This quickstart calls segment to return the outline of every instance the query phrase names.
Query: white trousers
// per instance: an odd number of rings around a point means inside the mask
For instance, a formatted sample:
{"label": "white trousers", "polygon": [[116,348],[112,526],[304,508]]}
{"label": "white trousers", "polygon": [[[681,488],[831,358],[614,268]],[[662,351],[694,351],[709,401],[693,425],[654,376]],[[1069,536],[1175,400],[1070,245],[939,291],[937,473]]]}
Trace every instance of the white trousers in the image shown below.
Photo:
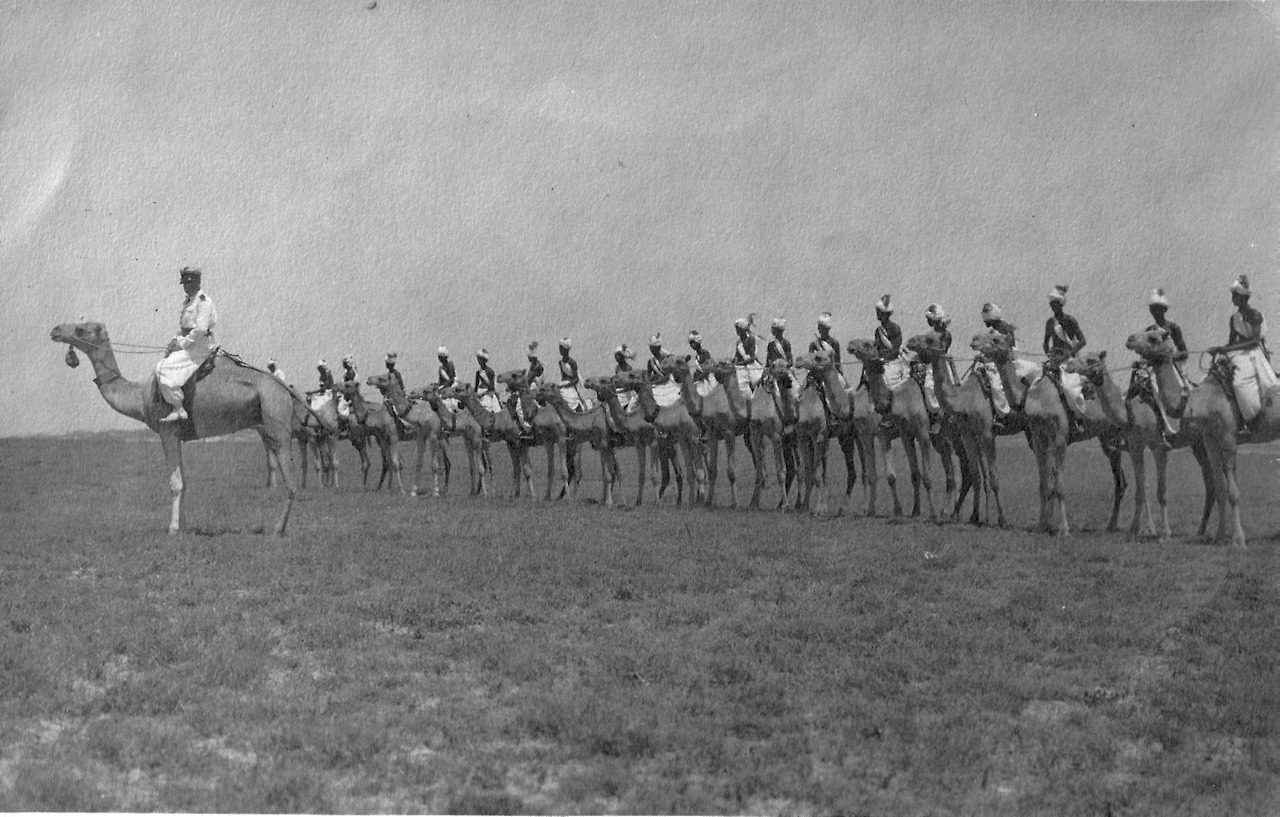
{"label": "white trousers", "polygon": [[183,387],[196,371],[217,348],[203,338],[187,349],[180,349],[168,355],[157,364],[155,371],[160,387],[161,395],[165,401],[175,408],[181,408],[183,400]]}

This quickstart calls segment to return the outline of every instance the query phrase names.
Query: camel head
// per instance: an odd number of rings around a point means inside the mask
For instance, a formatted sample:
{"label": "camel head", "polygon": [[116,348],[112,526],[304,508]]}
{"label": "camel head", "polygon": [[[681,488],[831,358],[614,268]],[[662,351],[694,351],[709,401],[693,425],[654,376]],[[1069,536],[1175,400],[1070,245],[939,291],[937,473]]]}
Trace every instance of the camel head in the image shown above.
{"label": "camel head", "polygon": [[358,384],[354,381],[344,381],[336,385],[337,390],[347,399],[351,400],[358,395]]}
{"label": "camel head", "polygon": [[647,379],[643,373],[635,371],[616,373],[611,381],[616,389],[627,391],[636,390],[641,386],[647,384]]}
{"label": "camel head", "polygon": [[92,354],[91,350],[110,347],[110,340],[104,324],[96,322],[83,322],[78,324],[66,323],[54,327],[51,332],[51,341],[69,344],[65,360],[66,364],[73,369],[79,365],[79,360],[75,353],[76,348],[87,354]]}
{"label": "camel head", "polygon": [[847,345],[847,351],[855,356],[864,364],[875,362],[882,362],[881,355],[873,340],[865,339],[855,339],[849,341]]}
{"label": "camel head", "polygon": [[408,396],[411,401],[426,401],[434,407],[440,396],[440,388],[439,384],[430,384],[428,386],[412,389]]}
{"label": "camel head", "polygon": [[1076,356],[1069,359],[1064,363],[1063,368],[1066,372],[1078,374],[1093,383],[1100,384],[1107,371],[1106,362],[1106,350],[1098,352],[1091,352],[1082,356]]}
{"label": "camel head", "polygon": [[385,394],[391,383],[391,379],[387,373],[372,375],[366,379],[366,385],[372,386],[378,389],[381,393]]}
{"label": "camel head", "polygon": [[989,330],[975,335],[971,342],[970,346],[974,351],[1000,362],[1006,360],[1012,355],[1008,337],[1002,333],[995,330]]}
{"label": "camel head", "polygon": [[557,399],[562,399],[559,388],[555,383],[544,383],[539,384],[534,393],[534,398],[540,404],[546,404]]}
{"label": "camel head", "polygon": [[1167,330],[1159,328],[1132,334],[1126,341],[1125,347],[1151,362],[1161,362],[1171,359],[1176,352],[1176,348]]}
{"label": "camel head", "polygon": [[724,383],[728,382],[729,378],[736,378],[736,373],[734,364],[731,359],[720,359],[709,362],[709,366],[702,367],[720,382]]}
{"label": "camel head", "polygon": [[929,364],[943,355],[942,337],[936,332],[927,332],[911,337],[906,343],[906,348],[913,353],[923,362]]}
{"label": "camel head", "polygon": [[820,349],[797,357],[794,362],[794,366],[801,369],[818,371],[822,371],[834,365],[834,360],[830,352],[824,349]]}
{"label": "camel head", "polygon": [[692,357],[688,355],[683,356],[669,355],[663,359],[660,365],[663,372],[674,377],[678,380],[682,380],[686,378],[694,371],[695,367],[691,363]]}
{"label": "camel head", "polygon": [[452,399],[465,400],[474,395],[474,390],[470,384],[458,384],[438,389],[438,397],[445,399]]}
{"label": "camel head", "polygon": [[613,378],[589,377],[582,382],[585,388],[596,393],[598,397],[602,399],[608,394],[612,393],[614,389]]}
{"label": "camel head", "polygon": [[775,359],[766,367],[765,374],[772,380],[776,380],[787,377],[789,373],[790,367],[785,358],[780,357]]}
{"label": "camel head", "polygon": [[506,386],[509,392],[517,392],[526,389],[526,370],[518,369],[501,373],[496,376],[496,381]]}

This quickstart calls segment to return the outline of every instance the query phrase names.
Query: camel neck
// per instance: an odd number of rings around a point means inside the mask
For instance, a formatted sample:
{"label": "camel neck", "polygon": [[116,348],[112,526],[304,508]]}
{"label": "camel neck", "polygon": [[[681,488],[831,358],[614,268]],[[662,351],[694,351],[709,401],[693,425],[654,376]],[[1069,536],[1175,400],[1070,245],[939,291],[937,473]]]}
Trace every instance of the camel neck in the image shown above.
{"label": "camel neck", "polygon": [[957,413],[957,399],[959,395],[960,386],[952,382],[950,375],[950,367],[945,358],[939,355],[933,358],[930,363],[934,382],[934,392],[943,411],[952,414]]}
{"label": "camel neck", "polygon": [[108,346],[104,348],[82,348],[94,369],[95,376],[94,380],[101,394],[111,408],[121,414],[141,422],[146,422],[143,411],[143,385],[124,378],[120,372],[112,349]]}
{"label": "camel neck", "polygon": [[1018,378],[1013,357],[1010,355],[1000,362],[997,366],[1010,406],[1020,411],[1025,404],[1028,390]]}
{"label": "camel neck", "polygon": [[839,375],[834,366],[829,366],[823,370],[823,379],[826,391],[827,403],[835,417],[842,420],[848,419],[852,414],[852,399],[846,390],[842,387]]}
{"label": "camel neck", "polygon": [[1098,379],[1094,384],[1098,397],[1098,402],[1103,414],[1110,423],[1123,426],[1128,424],[1128,415],[1123,403],[1123,396],[1120,389],[1107,369],[1103,368]]}
{"label": "camel neck", "polygon": [[1159,391],[1161,401],[1166,411],[1176,416],[1180,415],[1185,404],[1184,391],[1185,385],[1172,360],[1165,360],[1151,364]]}
{"label": "camel neck", "polygon": [[691,375],[687,373],[684,377],[679,380],[681,395],[686,405],[686,409],[691,416],[697,417],[702,414],[703,406],[703,399],[701,394],[697,391],[695,382]]}

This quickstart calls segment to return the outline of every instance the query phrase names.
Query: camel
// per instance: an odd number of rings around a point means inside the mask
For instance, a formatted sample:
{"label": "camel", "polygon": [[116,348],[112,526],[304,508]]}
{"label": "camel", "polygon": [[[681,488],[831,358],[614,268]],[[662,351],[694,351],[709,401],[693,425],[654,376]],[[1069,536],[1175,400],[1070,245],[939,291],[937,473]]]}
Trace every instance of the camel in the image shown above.
{"label": "camel", "polygon": [[479,396],[469,384],[444,388],[439,394],[445,399],[455,399],[469,411],[489,441],[506,443],[511,458],[513,478],[512,498],[519,498],[522,484],[527,485],[529,496],[534,496],[528,452],[528,442],[516,420],[506,410],[491,411],[482,404]]}
{"label": "camel", "polygon": [[1007,336],[994,331],[974,337],[972,347],[997,365],[1010,405],[1026,424],[1026,432],[1038,466],[1040,506],[1038,529],[1064,537],[1070,534],[1066,511],[1064,474],[1066,450],[1069,443],[1097,437],[1109,461],[1113,477],[1113,505],[1108,530],[1117,530],[1120,505],[1126,485],[1120,460],[1122,443],[1117,432],[1102,413],[1097,400],[1086,401],[1087,416],[1082,434],[1074,439],[1069,436],[1069,419],[1059,388],[1050,377],[1042,375],[1030,381],[1017,370]]}
{"label": "camel", "polygon": [[[844,499],[847,503],[854,487],[858,464],[862,466],[867,516],[875,516],[878,482],[884,453],[889,443],[884,439],[879,450],[875,443],[880,437],[879,418],[869,400],[859,399],[857,392],[844,387],[831,352],[820,350],[796,358],[794,365],[799,370],[809,372],[798,398],[796,435],[803,491],[796,505],[819,514],[826,512],[825,480],[827,452],[830,438],[836,437],[844,455],[847,475]],[[843,504],[836,515],[844,514]]]}
{"label": "camel", "polygon": [[1273,389],[1262,397],[1261,415],[1252,423],[1247,437],[1241,440],[1244,427],[1234,395],[1232,362],[1225,355],[1216,355],[1204,380],[1193,388],[1187,398],[1182,415],[1183,432],[1204,445],[1212,487],[1207,493],[1215,498],[1219,514],[1219,526],[1214,542],[1226,541],[1230,525],[1230,540],[1233,546],[1245,548],[1247,540],[1240,518],[1238,485],[1236,471],[1237,449],[1240,444],[1260,444],[1280,439],[1280,389]]}
{"label": "camel", "polygon": [[[950,417],[971,469],[974,497],[970,523],[981,525],[980,505],[985,506],[987,523],[991,520],[991,500],[995,503],[998,527],[1006,527],[1007,523],[1000,496],[1000,487],[996,461],[996,438],[993,408],[983,389],[978,375],[971,374],[958,384],[954,380],[949,356],[943,353],[941,336],[935,331],[909,338],[906,346],[922,362],[931,368],[936,396],[943,413]],[[953,511],[953,519],[958,517],[967,492],[963,488]]]}
{"label": "camel", "polygon": [[788,376],[789,368],[785,358],[776,358],[764,372],[750,398],[749,427],[750,439],[756,462],[754,490],[748,508],[759,509],[761,493],[767,481],[767,463],[764,454],[766,442],[773,453],[776,481],[781,494],[776,509],[789,509],[789,493],[796,476],[795,413],[794,399],[789,389],[782,388],[778,381]]}
{"label": "camel", "polygon": [[408,433],[402,438],[414,440],[416,444],[416,463],[410,495],[416,497],[422,495],[421,480],[423,465],[429,449],[433,479],[432,495],[438,497],[440,493],[440,475],[442,468],[441,420],[436,412],[427,407],[411,403],[405,394],[398,380],[391,378],[387,372],[368,377],[365,383],[376,388],[391,405]]}
{"label": "camel", "polygon": [[506,384],[512,399],[519,401],[520,408],[533,433],[534,445],[542,445],[546,451],[547,471],[547,482],[544,500],[551,501],[555,483],[559,479],[561,487],[555,498],[561,499],[568,495],[575,495],[577,486],[580,481],[580,472],[572,468],[576,455],[576,444],[569,436],[566,426],[554,410],[545,410],[539,404],[525,372],[509,373]]}
{"label": "camel", "polygon": [[270,373],[236,364],[219,353],[211,372],[198,384],[191,410],[191,423],[159,423],[159,419],[169,408],[155,393],[153,378],[142,382],[129,381],[121,375],[105,324],[94,322],[61,324],[51,331],[51,341],[69,344],[66,360],[69,366],[79,365],[74,351],[78,350],[91,360],[100,394],[115,411],[145,424],[159,434],[168,469],[172,502],[168,532],[173,535],[185,529],[185,478],[182,455],[183,441],[219,436],[250,428],[258,429],[274,466],[281,472],[285,493],[284,507],[275,527],[275,534],[284,536],[296,494],[291,467],[287,470],[282,463],[282,454],[292,460],[289,444],[295,425],[295,396]]}
{"label": "camel", "polygon": [[668,464],[674,472],[677,485],[677,505],[684,501],[684,482],[686,477],[691,480],[690,501],[700,500],[704,495],[705,473],[702,466],[701,429],[691,416],[682,400],[668,406],[659,406],[653,393],[653,386],[642,372],[631,372],[615,376],[617,388],[636,391],[644,419],[654,427],[656,434],[655,445],[659,453],[659,461],[662,467],[661,485],[656,492],[660,502],[669,483]]}
{"label": "camel", "polygon": [[449,469],[449,461],[443,444],[448,438],[457,437],[462,439],[469,466],[469,496],[488,495],[489,475],[492,471],[488,455],[488,441],[481,426],[470,413],[451,409],[442,401],[439,384],[432,384],[425,387],[411,390],[409,398],[416,401],[425,401],[437,416],[440,423],[439,435],[441,456],[445,474],[445,488],[440,490],[447,490]]}
{"label": "camel", "polygon": [[[885,379],[885,361],[872,340],[856,339],[848,343],[847,349],[863,363],[865,381],[873,403],[886,415],[902,442],[911,475],[913,494],[912,516],[919,516],[922,494],[929,519],[935,522],[939,521],[932,494],[930,450],[936,446],[944,469],[947,506],[952,505],[955,493],[955,479],[950,456],[950,443],[945,434],[932,434],[931,421],[922,388],[912,379],[891,390]],[[890,468],[888,476],[896,514],[901,512],[896,490],[896,477]]]}
{"label": "camel", "polygon": [[[317,471],[322,487],[338,488],[338,465],[334,449],[340,426],[334,398],[326,400],[316,405],[307,402],[290,387],[298,404],[295,409],[297,427],[294,434],[301,456],[301,489],[307,488],[308,455],[314,449]],[[269,487],[273,487],[275,473],[268,458]]]}
{"label": "camel", "polygon": [[[603,485],[601,503],[612,507],[614,484],[619,481],[617,463],[612,451],[610,433],[604,406],[598,405],[585,412],[578,412],[570,408],[559,387],[554,384],[548,383],[541,385],[535,393],[535,398],[540,405],[551,408],[563,424],[568,438],[574,441],[575,446],[572,452],[566,447],[566,460],[572,457],[574,474],[581,474],[581,452],[583,443],[589,443],[598,453],[601,466],[601,476]],[[571,490],[571,495],[576,494],[576,481]]]}
{"label": "camel", "polygon": [[[1172,540],[1166,497],[1168,450],[1161,428],[1163,422],[1153,407],[1138,396],[1126,397],[1112,377],[1103,351],[1075,358],[1067,364],[1068,370],[1080,374],[1094,387],[1101,410],[1108,420],[1124,438],[1133,465],[1135,489],[1134,512],[1128,535],[1136,538],[1139,534],[1141,517],[1144,511],[1148,524],[1148,532],[1166,543]],[[1157,473],[1157,500],[1160,511],[1160,521],[1158,530],[1147,500],[1145,477],[1145,453],[1150,449]],[[1207,466],[1199,441],[1192,447],[1204,470]],[[1206,502],[1206,523],[1210,505]],[[1188,441],[1184,436],[1182,442],[1185,446]],[[1213,477],[1206,473],[1211,483]]]}
{"label": "camel", "polygon": [[584,383],[586,388],[596,393],[600,405],[604,407],[611,430],[615,438],[614,447],[623,446],[634,447],[637,455],[638,487],[636,506],[640,506],[643,501],[646,477],[647,457],[649,450],[657,445],[657,432],[653,425],[646,420],[643,411],[625,412],[617,392],[619,387],[614,379],[590,377]]}
{"label": "camel", "polygon": [[705,447],[706,481],[705,501],[708,506],[713,506],[715,488],[718,475],[719,447],[722,442],[726,450],[726,473],[730,489],[732,507],[737,508],[735,453],[737,437],[747,435],[750,409],[749,401],[738,388],[736,370],[730,361],[723,360],[712,364],[710,370],[717,381],[717,386],[704,396],[697,391],[690,362],[686,359],[673,356],[664,361],[663,370],[675,377],[681,388],[681,396],[690,415],[702,428]]}
{"label": "camel", "polygon": [[384,406],[370,404],[364,400],[355,381],[344,381],[337,389],[351,403],[351,415],[348,422],[350,433],[353,439],[358,434],[374,440],[381,450],[383,464],[377,487],[380,491],[385,481],[389,489],[393,478],[401,493],[405,493],[398,447],[401,437],[399,428]]}
{"label": "camel", "polygon": [[[1184,385],[1184,378],[1175,367],[1174,358],[1177,350],[1167,331],[1162,328],[1132,334],[1126,341],[1126,347],[1140,356],[1145,366],[1155,383],[1164,412],[1170,418],[1179,419],[1183,417],[1190,391],[1189,384]],[[1193,435],[1194,429],[1188,429],[1188,424],[1182,423],[1178,432],[1169,440],[1175,450],[1188,445],[1199,465],[1206,494],[1197,536],[1205,537],[1212,510],[1216,504],[1215,483],[1204,443]]]}

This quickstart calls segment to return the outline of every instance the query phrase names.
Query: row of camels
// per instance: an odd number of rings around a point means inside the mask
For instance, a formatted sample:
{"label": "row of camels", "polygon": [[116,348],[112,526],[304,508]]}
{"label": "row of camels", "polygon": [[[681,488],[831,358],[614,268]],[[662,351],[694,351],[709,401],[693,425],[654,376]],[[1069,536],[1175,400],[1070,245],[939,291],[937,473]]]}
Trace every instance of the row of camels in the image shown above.
{"label": "row of camels", "polygon": [[[739,507],[735,450],[741,438],[754,464],[754,485],[747,507],[758,508],[771,481],[779,494],[776,506],[828,514],[826,479],[829,442],[836,439],[847,466],[841,514],[862,471],[866,515],[876,515],[880,481],[887,483],[896,517],[904,513],[890,451],[896,440],[907,458],[913,493],[912,514],[938,521],[931,460],[936,452],[944,472],[944,510],[955,520],[972,492],[971,524],[1007,525],[1000,493],[996,438],[1000,433],[1023,433],[1036,457],[1040,492],[1039,530],[1068,534],[1064,469],[1069,443],[1097,437],[1112,466],[1114,502],[1108,529],[1116,529],[1126,482],[1119,460],[1127,450],[1135,478],[1134,512],[1129,531],[1138,536],[1144,518],[1151,535],[1171,538],[1166,495],[1168,448],[1157,411],[1141,396],[1129,396],[1112,378],[1104,351],[1075,358],[1066,365],[1094,386],[1082,432],[1073,435],[1057,385],[1016,359],[1003,334],[977,334],[969,345],[997,368],[1013,413],[998,424],[982,378],[972,371],[961,380],[935,332],[914,336],[905,346],[932,373],[940,416],[931,416],[924,391],[913,378],[891,388],[885,377],[885,361],[871,340],[851,340],[847,350],[863,365],[860,383],[846,384],[831,355],[821,350],[770,366],[750,392],[740,386],[736,369],[726,360],[701,369],[687,358],[671,355],[662,368],[679,388],[679,400],[661,405],[647,376],[637,371],[583,381],[599,400],[589,411],[572,411],[553,384],[529,383],[521,370],[500,374],[511,410],[490,411],[470,387],[403,389],[385,374],[367,379],[384,399],[367,402],[354,382],[337,387],[351,405],[351,417],[341,425],[333,400],[314,405],[267,373],[220,357],[195,390],[191,424],[162,424],[153,381],[131,382],[120,373],[105,325],[91,322],[55,326],[51,340],[69,345],[68,364],[78,351],[91,361],[99,391],[112,408],[159,433],[171,482],[170,533],[185,528],[182,442],[256,428],[267,452],[271,482],[282,481],[286,498],[274,532],[284,535],[297,490],[290,466],[292,440],[301,446],[305,487],[308,452],[314,452],[322,486],[336,486],[339,426],[360,455],[363,482],[368,486],[371,442],[383,454],[379,483],[417,496],[428,492],[422,469],[430,464],[432,496],[447,491],[450,469],[446,440],[460,438],[469,463],[469,494],[485,496],[492,486],[491,443],[505,443],[512,466],[512,497],[535,496],[530,452],[541,447],[547,452],[544,500],[577,496],[586,446],[599,452],[603,504],[612,505],[620,482],[619,451],[634,449],[639,477],[635,505],[643,503],[649,481],[658,500],[664,500],[674,478],[676,502],[715,504],[723,448],[729,502]],[[1165,415],[1182,420],[1173,446],[1191,448],[1200,466],[1206,495],[1199,533],[1204,536],[1215,506],[1219,523],[1216,539],[1245,545],[1235,468],[1240,420],[1223,374],[1214,372],[1187,392],[1174,367],[1172,342],[1161,329],[1131,335],[1126,344],[1152,372]],[[1249,443],[1280,439],[1280,401],[1268,398]],[[405,488],[399,449],[403,441],[415,442],[417,457],[410,489]],[[1155,462],[1158,522],[1150,510],[1144,474],[1147,451]],[[634,407],[624,407],[618,393],[634,394]]]}

